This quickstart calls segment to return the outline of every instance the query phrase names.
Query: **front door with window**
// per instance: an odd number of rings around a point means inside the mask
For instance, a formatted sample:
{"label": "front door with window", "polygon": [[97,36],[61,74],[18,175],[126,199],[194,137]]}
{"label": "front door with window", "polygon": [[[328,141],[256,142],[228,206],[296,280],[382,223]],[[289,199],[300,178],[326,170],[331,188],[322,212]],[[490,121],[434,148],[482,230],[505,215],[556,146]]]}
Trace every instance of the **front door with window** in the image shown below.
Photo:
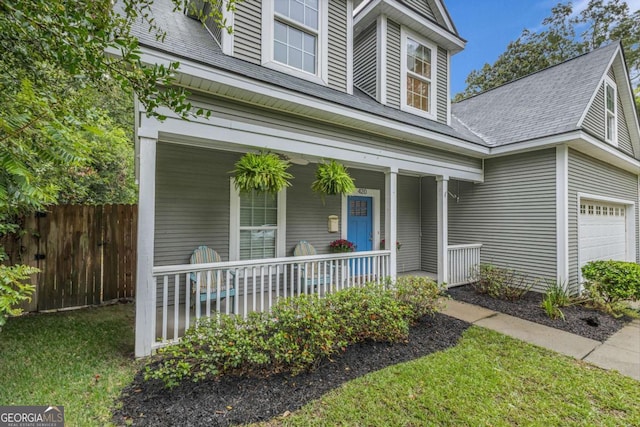
{"label": "front door with window", "polygon": [[356,196],[348,196],[348,203],[347,239],[356,245],[356,251],[369,251],[373,249],[373,232],[372,197]]}

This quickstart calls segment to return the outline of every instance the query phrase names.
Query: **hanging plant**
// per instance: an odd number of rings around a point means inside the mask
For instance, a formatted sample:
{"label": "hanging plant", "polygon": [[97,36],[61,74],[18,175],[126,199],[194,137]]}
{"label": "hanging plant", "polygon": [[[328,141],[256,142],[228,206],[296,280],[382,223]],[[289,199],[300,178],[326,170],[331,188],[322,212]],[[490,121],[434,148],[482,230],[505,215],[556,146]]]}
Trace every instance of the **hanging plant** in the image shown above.
{"label": "hanging plant", "polygon": [[260,153],[247,153],[238,160],[235,164],[235,168],[232,172],[235,178],[235,186],[238,191],[242,193],[249,193],[255,190],[258,192],[277,193],[284,188],[291,186],[289,180],[294,177],[287,170],[291,164],[288,161],[284,160],[274,153],[262,152]]}
{"label": "hanging plant", "polygon": [[334,160],[332,160],[328,163],[323,163],[319,164],[316,173],[316,179],[312,185],[312,191],[327,195],[348,194],[352,194],[356,187],[353,180],[349,174],[347,168]]}

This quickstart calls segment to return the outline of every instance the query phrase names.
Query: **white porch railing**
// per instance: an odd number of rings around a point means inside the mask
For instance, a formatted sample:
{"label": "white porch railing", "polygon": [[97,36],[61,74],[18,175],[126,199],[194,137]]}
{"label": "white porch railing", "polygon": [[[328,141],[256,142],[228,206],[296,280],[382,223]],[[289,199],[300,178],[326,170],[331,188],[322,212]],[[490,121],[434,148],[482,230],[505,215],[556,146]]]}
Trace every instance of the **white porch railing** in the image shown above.
{"label": "white porch railing", "polygon": [[211,317],[219,313],[246,315],[252,311],[267,311],[279,298],[308,293],[322,295],[346,288],[373,282],[382,283],[389,274],[390,250],[347,253],[244,261],[153,267],[155,284],[152,301],[156,301],[156,314],[154,321],[155,340],[151,348],[157,348],[179,339],[187,328],[203,317]]}
{"label": "white porch railing", "polygon": [[470,244],[466,245],[458,245],[448,246],[448,262],[449,266],[448,277],[448,286],[455,286],[470,283],[473,281],[473,272],[480,263],[480,253],[482,244]]}

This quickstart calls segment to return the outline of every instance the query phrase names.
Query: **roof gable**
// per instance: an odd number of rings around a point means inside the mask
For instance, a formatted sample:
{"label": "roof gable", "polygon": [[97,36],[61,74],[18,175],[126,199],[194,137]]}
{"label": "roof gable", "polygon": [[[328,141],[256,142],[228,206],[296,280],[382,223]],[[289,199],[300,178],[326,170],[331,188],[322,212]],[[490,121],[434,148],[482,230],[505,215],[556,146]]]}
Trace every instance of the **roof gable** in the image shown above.
{"label": "roof gable", "polygon": [[608,68],[619,49],[619,43],[614,43],[485,92],[452,105],[452,115],[458,120],[451,122],[454,127],[464,126],[466,131],[471,131],[482,139],[490,146],[499,146],[556,135],[578,129],[580,122]]}
{"label": "roof gable", "polygon": [[617,48],[608,65],[603,71],[601,78],[594,92],[579,121],[578,126],[582,127],[586,117],[592,108],[598,94],[607,76],[612,77],[616,85],[618,95],[622,105],[623,113],[630,136],[634,157],[640,158],[640,127],[638,117],[635,106],[635,102],[632,88],[628,76],[628,71],[620,43],[614,43]]}

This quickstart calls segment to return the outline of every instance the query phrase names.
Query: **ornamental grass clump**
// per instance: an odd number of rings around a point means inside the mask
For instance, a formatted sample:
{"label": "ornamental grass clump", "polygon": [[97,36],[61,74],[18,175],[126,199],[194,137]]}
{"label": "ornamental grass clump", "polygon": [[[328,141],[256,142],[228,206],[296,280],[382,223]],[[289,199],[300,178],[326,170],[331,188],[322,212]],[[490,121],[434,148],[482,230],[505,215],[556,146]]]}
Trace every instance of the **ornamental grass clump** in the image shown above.
{"label": "ornamental grass clump", "polygon": [[235,169],[231,172],[234,176],[235,188],[242,193],[250,193],[253,191],[276,194],[281,190],[292,185],[289,181],[293,176],[287,170],[291,164],[274,153],[262,152],[260,153],[247,153],[240,158],[235,164]]}
{"label": "ornamental grass clump", "polygon": [[419,281],[399,286],[404,291],[373,284],[342,290],[322,298],[314,294],[281,299],[274,305],[269,313],[251,313],[246,319],[233,315],[221,315],[216,318],[199,321],[197,326],[188,329],[179,343],[160,349],[155,357],[150,360],[145,369],[145,379],[161,380],[166,387],[173,387],[185,380],[198,381],[215,378],[224,375],[253,376],[267,376],[278,373],[289,373],[293,375],[314,369],[320,361],[345,350],[351,344],[368,340],[384,342],[402,342],[408,339],[409,327],[416,317],[424,313],[431,313],[436,310],[437,302],[428,299],[437,299],[434,285]]}

